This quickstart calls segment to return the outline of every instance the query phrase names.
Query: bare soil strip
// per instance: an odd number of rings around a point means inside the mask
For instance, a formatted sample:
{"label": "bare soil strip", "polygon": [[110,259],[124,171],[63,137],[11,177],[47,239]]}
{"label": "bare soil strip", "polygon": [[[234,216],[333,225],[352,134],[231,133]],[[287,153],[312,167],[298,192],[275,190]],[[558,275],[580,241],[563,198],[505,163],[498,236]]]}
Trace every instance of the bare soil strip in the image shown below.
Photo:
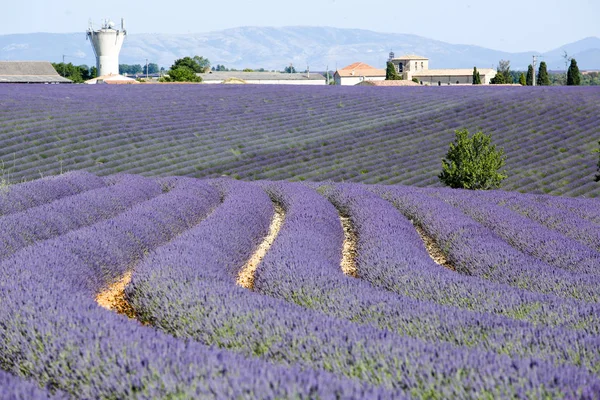
{"label": "bare soil strip", "polygon": [[130,318],[135,318],[135,314],[133,309],[129,303],[125,300],[125,288],[130,283],[132,276],[132,271],[129,271],[124,274],[122,278],[107,289],[96,296],[96,302],[101,306],[105,308],[127,316]]}
{"label": "bare soil strip", "polygon": [[358,273],[356,261],[357,255],[357,245],[358,239],[356,231],[353,226],[349,217],[340,214],[340,219],[344,233],[344,239],[342,251],[341,269],[345,274],[356,278],[358,277]]}
{"label": "bare soil strip", "polygon": [[423,241],[428,252],[431,257],[435,263],[453,271],[456,271],[456,268],[450,262],[446,257],[444,253],[435,240],[424,231],[420,226],[415,224],[415,228]]}
{"label": "bare soil strip", "polygon": [[[98,294],[95,299],[98,305],[106,309],[111,310],[128,317],[132,319],[136,319],[135,312],[132,306],[127,301],[125,297],[125,289],[132,280],[133,264],[128,271],[121,277],[121,279],[110,286],[104,291]],[[221,200],[218,206],[213,207],[203,220],[209,217],[218,207],[223,201],[223,196],[221,196]],[[181,232],[174,236],[170,241],[174,240],[184,232]]]}
{"label": "bare soil strip", "polygon": [[269,228],[269,232],[260,244],[254,253],[242,268],[239,273],[238,278],[236,283],[245,288],[252,290],[254,289],[254,275],[258,266],[272,245],[280,230],[285,218],[285,211],[279,204],[274,203],[275,212]]}

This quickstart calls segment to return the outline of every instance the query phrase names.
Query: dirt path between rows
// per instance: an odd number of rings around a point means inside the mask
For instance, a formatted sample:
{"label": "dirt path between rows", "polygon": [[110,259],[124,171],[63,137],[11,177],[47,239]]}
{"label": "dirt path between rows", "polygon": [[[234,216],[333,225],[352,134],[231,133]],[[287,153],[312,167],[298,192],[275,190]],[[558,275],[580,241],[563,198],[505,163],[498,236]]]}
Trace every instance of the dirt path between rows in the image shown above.
{"label": "dirt path between rows", "polygon": [[272,245],[280,230],[285,219],[285,211],[281,205],[274,203],[274,215],[270,225],[268,234],[259,245],[250,258],[242,268],[239,273],[236,283],[245,288],[252,290],[254,289],[254,277],[256,269]]}
{"label": "dirt path between rows", "polygon": [[440,247],[434,239],[434,238],[427,234],[420,226],[415,224],[415,228],[424,243],[428,253],[435,263],[453,271],[457,271],[453,264],[449,261]]}
{"label": "dirt path between rows", "polygon": [[132,271],[130,270],[123,275],[121,279],[110,286],[104,291],[100,292],[96,297],[96,302],[102,307],[116,312],[125,315],[130,318],[135,318],[135,313],[132,307],[125,299],[125,288],[131,281],[132,275]]}
{"label": "dirt path between rows", "polygon": [[[97,304],[104,308],[126,316],[132,319],[136,319],[135,312],[132,306],[127,301],[125,297],[125,289],[132,280],[133,266],[130,266],[130,268],[118,281],[111,285],[105,290],[99,293],[95,298]],[[190,228],[185,229],[175,235],[164,243],[156,247],[160,247],[172,242],[184,233],[209,218],[214,212],[223,202],[223,196],[221,196],[221,201],[208,212],[206,216],[199,221]]]}
{"label": "dirt path between rows", "polygon": [[356,262],[357,254],[358,239],[356,231],[349,217],[340,214],[340,219],[344,234],[344,238],[342,252],[341,268],[344,274],[357,278],[358,278],[358,271]]}

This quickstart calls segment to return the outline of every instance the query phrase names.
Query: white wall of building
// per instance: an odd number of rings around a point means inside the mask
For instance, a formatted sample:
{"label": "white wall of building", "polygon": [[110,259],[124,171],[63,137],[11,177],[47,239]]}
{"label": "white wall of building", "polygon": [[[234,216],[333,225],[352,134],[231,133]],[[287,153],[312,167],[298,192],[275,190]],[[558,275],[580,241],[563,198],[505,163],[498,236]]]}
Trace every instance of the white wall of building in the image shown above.
{"label": "white wall of building", "polygon": [[[436,75],[434,76],[415,76],[421,84],[426,85],[463,85],[472,84],[472,76],[455,76],[451,75],[443,76]],[[482,84],[483,82],[483,76],[482,78]]]}
{"label": "white wall of building", "polygon": [[374,81],[381,81],[385,80],[385,76],[340,76],[337,74],[334,75],[335,85],[355,85],[359,83],[367,80]]}
{"label": "white wall of building", "polygon": [[484,84],[491,84],[491,79],[494,78],[497,72],[498,71],[494,71],[484,74],[480,73],[481,83]]}
{"label": "white wall of building", "polygon": [[[250,84],[268,84],[291,85],[326,85],[325,79],[321,80],[244,80],[245,83]],[[209,79],[203,81],[203,83],[210,84],[220,84],[224,82],[224,80],[207,80]]]}
{"label": "white wall of building", "polygon": [[[442,86],[453,85],[472,85],[473,81],[472,74],[464,75],[429,75],[425,74],[419,74],[413,77],[418,79],[420,84],[425,85],[438,85]],[[481,74],[480,72],[481,84],[487,85],[496,74],[495,72],[491,72],[486,74]]]}

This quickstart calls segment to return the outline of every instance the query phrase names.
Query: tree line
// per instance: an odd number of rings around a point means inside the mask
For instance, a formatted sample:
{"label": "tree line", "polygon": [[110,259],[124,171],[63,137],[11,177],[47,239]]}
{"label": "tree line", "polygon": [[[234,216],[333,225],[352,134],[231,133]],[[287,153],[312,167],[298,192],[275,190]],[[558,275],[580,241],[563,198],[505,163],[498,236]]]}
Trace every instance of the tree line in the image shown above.
{"label": "tree line", "polygon": [[[573,58],[570,58],[570,65],[567,70],[567,74],[549,74],[546,62],[542,61],[539,66],[538,72],[534,76],[534,67],[530,64],[526,73],[512,70],[510,68],[510,60],[499,60],[497,75],[489,81],[492,84],[511,84],[518,83],[524,86],[533,86],[534,80],[537,86],[563,85],[574,86],[585,84],[594,84],[593,79],[598,78],[598,74],[593,75],[588,78],[581,74],[577,65],[577,61]],[[482,84],[475,66],[473,74],[473,84]],[[559,77],[565,77],[561,80]]]}
{"label": "tree line", "polygon": [[52,65],[59,75],[66,78],[71,80],[76,83],[82,83],[90,79],[97,77],[97,70],[95,66],[91,67],[85,65],[80,65],[76,66],[71,63],[64,63],[52,63]]}
{"label": "tree line", "polygon": [[[75,65],[71,63],[59,63],[51,63],[59,75],[71,80],[76,83],[82,83],[86,81],[97,77],[97,70],[96,66],[88,67],[90,66],[84,64],[80,65]],[[119,64],[119,74],[127,74],[131,75],[140,74],[146,74],[146,65],[136,64],[131,65],[125,64]],[[148,63],[148,74],[159,73],[159,66],[155,63]]]}
{"label": "tree line", "polygon": [[[135,75],[138,74],[146,74],[146,65],[136,64],[131,65],[127,64],[119,64],[119,74]],[[148,74],[155,74],[160,72],[158,64],[154,63],[148,63]]]}

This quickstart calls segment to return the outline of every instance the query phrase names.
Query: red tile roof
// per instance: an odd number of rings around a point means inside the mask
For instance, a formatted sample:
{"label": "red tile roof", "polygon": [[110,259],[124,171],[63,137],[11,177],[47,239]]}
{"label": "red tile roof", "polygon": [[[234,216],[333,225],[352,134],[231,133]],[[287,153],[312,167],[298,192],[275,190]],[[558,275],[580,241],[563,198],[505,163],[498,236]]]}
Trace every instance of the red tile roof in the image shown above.
{"label": "red tile roof", "polygon": [[386,75],[386,69],[378,69],[371,66],[365,63],[360,62],[356,62],[336,71],[337,74],[342,77],[361,76],[377,77]]}

